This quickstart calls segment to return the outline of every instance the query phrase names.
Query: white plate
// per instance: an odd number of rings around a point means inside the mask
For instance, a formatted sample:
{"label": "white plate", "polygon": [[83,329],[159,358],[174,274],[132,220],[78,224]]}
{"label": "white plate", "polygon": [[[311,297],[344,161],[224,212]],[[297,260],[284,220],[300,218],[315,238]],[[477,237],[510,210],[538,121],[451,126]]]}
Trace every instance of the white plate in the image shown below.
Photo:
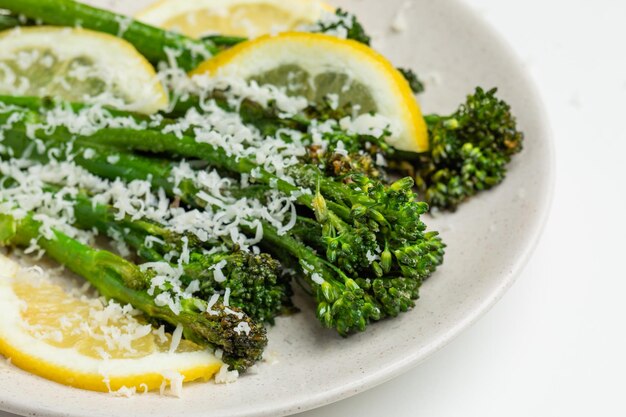
{"label": "white plate", "polygon": [[[300,314],[280,320],[269,332],[270,345],[266,351],[278,362],[261,365],[258,374],[245,376],[233,385],[195,384],[185,387],[183,400],[150,394],[128,399],[69,388],[31,375],[2,362],[0,366],[0,409],[16,413],[40,416],[101,416],[112,415],[151,416],[279,416],[302,411],[341,399],[379,384],[407,370],[447,343],[494,304],[511,284],[535,246],[548,212],[553,183],[553,150],[548,127],[539,98],[521,63],[482,21],[456,1],[417,0],[404,13],[407,31],[388,35],[385,42],[376,46],[396,64],[415,68],[420,75],[432,81],[421,101],[426,112],[440,111],[449,112],[477,85],[499,87],[501,95],[510,102],[526,135],[525,149],[512,163],[508,177],[502,185],[462,206],[458,212],[427,220],[430,227],[441,232],[448,245],[445,264],[424,286],[416,308],[398,318],[370,326],[366,332],[344,339],[322,328],[314,318],[311,305],[299,299]],[[361,0],[339,3],[358,14],[372,33],[385,33],[404,0]],[[109,5],[116,4],[108,0],[91,2]],[[140,2],[133,2],[131,8],[140,8]]]}

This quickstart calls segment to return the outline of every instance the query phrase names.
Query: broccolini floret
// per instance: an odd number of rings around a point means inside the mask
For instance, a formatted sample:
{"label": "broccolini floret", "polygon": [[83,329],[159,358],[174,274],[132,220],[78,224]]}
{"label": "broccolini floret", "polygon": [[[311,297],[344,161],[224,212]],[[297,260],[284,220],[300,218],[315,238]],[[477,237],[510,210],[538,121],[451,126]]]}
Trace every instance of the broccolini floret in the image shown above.
{"label": "broccolini floret", "polygon": [[[176,314],[168,305],[162,305],[156,301],[157,294],[149,291],[151,275],[134,264],[108,251],[94,249],[58,231],[54,230],[54,238],[48,239],[40,235],[41,224],[30,215],[19,220],[7,214],[0,214],[0,246],[29,246],[33,240],[37,241],[39,246],[45,250],[47,255],[88,281],[96,288],[101,295],[132,306],[146,313],[149,318],[168,323],[174,326],[183,325],[185,336],[200,344],[222,349],[224,353],[223,360],[239,371],[244,371],[260,359],[267,342],[265,329],[236,307],[228,307],[219,302],[209,306],[206,301],[196,298],[180,299],[180,311]],[[241,323],[245,323],[246,331],[240,331]]]}
{"label": "broccolini floret", "polygon": [[478,86],[474,93],[468,96],[465,102],[450,116],[430,115],[425,117],[428,128],[430,144],[429,152],[420,156],[414,165],[416,184],[422,198],[433,207],[454,210],[459,204],[480,191],[489,189],[502,182],[506,174],[506,169],[511,157],[522,150],[523,134],[517,128],[516,120],[508,104],[496,96],[497,89],[484,90]]}

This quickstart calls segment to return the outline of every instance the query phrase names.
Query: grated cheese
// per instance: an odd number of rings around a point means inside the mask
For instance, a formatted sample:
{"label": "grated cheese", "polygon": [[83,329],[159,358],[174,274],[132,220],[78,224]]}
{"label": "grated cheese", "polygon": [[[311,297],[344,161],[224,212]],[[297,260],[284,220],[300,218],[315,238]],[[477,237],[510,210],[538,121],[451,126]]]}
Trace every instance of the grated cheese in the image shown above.
{"label": "grated cheese", "polygon": [[111,390],[109,385],[109,394],[116,397],[123,397],[130,398],[134,396],[137,392],[137,391],[136,387],[130,387],[123,386],[117,390],[113,391]]}
{"label": "grated cheese", "polygon": [[176,352],[176,349],[177,350],[182,337],[183,327],[181,324],[178,324],[175,329],[172,335],[171,343],[168,351],[170,354]]}
{"label": "grated cheese", "polygon": [[[215,281],[218,283],[225,282],[226,278],[222,271],[222,267],[226,266],[227,262],[226,260],[222,260],[215,264],[213,265],[208,269],[213,271],[213,276]],[[225,305],[227,305],[226,303],[225,301]]]}
{"label": "grated cheese", "polygon": [[[173,371],[167,371],[162,373],[163,378],[163,382],[160,388],[160,395],[168,394],[172,396],[180,398],[182,397],[183,386],[184,376],[178,372],[171,370]],[[166,388],[169,382],[170,389],[168,393],[166,392]]]}
{"label": "grated cheese", "polygon": [[312,281],[317,284],[320,285],[322,285],[325,281],[318,273],[314,273],[310,275]]}
{"label": "grated cheese", "polygon": [[123,37],[125,33],[132,23],[133,21],[132,17],[128,16],[119,15],[115,15],[115,19],[118,24],[118,28],[117,37]]}
{"label": "grated cheese", "polygon": [[390,26],[393,32],[401,33],[406,31],[408,27],[408,23],[406,19],[407,11],[413,6],[412,1],[404,1],[401,5],[396,12]]}
{"label": "grated cheese", "polygon": [[223,364],[220,369],[218,373],[215,375],[214,379],[215,383],[220,384],[226,384],[236,382],[239,376],[238,370],[228,371],[229,365]]}
{"label": "grated cheese", "polygon": [[212,308],[217,302],[220,296],[220,294],[218,293],[214,293],[209,300],[207,304],[207,313],[214,315],[218,314],[219,313],[213,310],[212,309]]}
{"label": "grated cheese", "polygon": [[225,306],[229,306],[229,300],[231,292],[230,288],[228,286],[225,290],[223,304]]}
{"label": "grated cheese", "polygon": [[162,343],[163,343],[167,342],[167,338],[165,334],[165,329],[164,325],[161,325],[158,329],[154,330],[153,331],[152,333],[159,338],[159,342]]}
{"label": "grated cheese", "polygon": [[83,158],[88,159],[92,159],[95,155],[96,154],[94,150],[90,148],[87,148],[83,153]]}
{"label": "grated cheese", "polygon": [[250,333],[251,329],[248,323],[243,321],[239,323],[238,324],[234,330],[237,334],[245,333],[247,335]]}

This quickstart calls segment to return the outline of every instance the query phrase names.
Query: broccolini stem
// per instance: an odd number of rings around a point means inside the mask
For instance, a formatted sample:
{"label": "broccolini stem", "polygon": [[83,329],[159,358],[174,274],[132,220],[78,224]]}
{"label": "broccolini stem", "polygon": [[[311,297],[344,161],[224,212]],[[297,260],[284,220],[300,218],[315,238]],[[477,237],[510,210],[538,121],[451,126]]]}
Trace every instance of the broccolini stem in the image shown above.
{"label": "broccolini stem", "polygon": [[[310,248],[290,234],[279,235],[276,229],[266,222],[262,221],[265,247],[274,251],[279,257],[288,254],[287,262],[291,262],[295,259],[307,273],[299,276],[313,292],[318,304],[317,315],[324,326],[335,329],[341,334],[345,335],[354,330],[363,330],[369,320],[377,320],[382,317],[376,302],[368,295],[358,291],[358,285],[341,270],[319,256]],[[151,181],[155,187],[163,184],[154,173],[163,173],[157,161],[152,167],[149,159],[120,152],[118,165],[126,164],[124,170],[105,170],[101,164],[92,164],[96,157],[84,160],[75,157],[74,161],[93,173],[94,168],[106,178],[114,179],[119,177],[124,180],[145,179]],[[185,203],[193,207],[204,208],[207,203],[195,197],[199,189],[193,181],[183,180],[178,187],[182,193],[175,195],[172,183],[163,188],[171,197],[177,196]],[[3,144],[10,147],[16,156],[23,156],[27,141],[8,134]],[[50,141],[49,145],[54,146],[41,153],[33,152],[27,157],[44,162],[48,161],[48,151],[56,146],[63,147],[65,143]],[[141,236],[134,233],[127,233],[128,244],[139,245],[143,243]],[[79,142],[74,142],[73,149],[79,156],[83,150]],[[158,253],[152,251],[143,253],[143,256],[162,256]],[[255,231],[244,227],[244,233],[255,235]],[[76,213],[77,217],[82,217],[80,208]],[[55,152],[62,157],[65,151]],[[166,175],[160,178],[168,179],[170,175]],[[93,147],[97,152],[101,147]],[[347,297],[349,301],[340,301]],[[91,221],[87,224],[97,224]]]}
{"label": "broccolini stem", "polygon": [[[263,350],[267,343],[265,329],[235,307],[229,307],[235,314],[229,313],[227,307],[218,304],[211,307],[211,311],[207,311],[207,304],[202,300],[193,298],[181,300],[181,311],[177,315],[167,306],[160,306],[156,304],[154,297],[148,294],[147,289],[150,284],[150,275],[141,271],[139,267],[110,252],[92,248],[58,231],[54,231],[54,238],[46,239],[40,235],[41,224],[30,216],[18,220],[4,213],[0,217],[0,223],[7,232],[0,233],[0,244],[7,246],[28,246],[34,240],[50,257],[87,280],[104,296],[122,303],[127,303],[142,311],[149,317],[175,325],[181,324],[193,337],[194,341],[223,349],[225,353],[225,361],[236,369],[243,371],[261,358]],[[237,332],[236,329],[240,322],[246,322],[251,332]]]}
{"label": "broccolini stem", "polygon": [[[66,143],[75,147],[91,147],[95,150],[105,147],[119,147],[120,161],[130,162],[139,156],[121,156],[128,150],[172,154],[187,158],[203,160],[213,167],[235,174],[249,173],[255,169],[255,180],[266,187],[272,183],[278,191],[288,195],[297,193],[296,203],[312,210],[321,226],[321,237],[318,241],[324,245],[325,261],[342,273],[338,276],[335,271],[326,274],[346,284],[329,286],[336,291],[325,294],[335,305],[344,295],[352,301],[341,301],[341,305],[356,303],[355,309],[362,313],[359,317],[349,316],[348,312],[336,311],[329,320],[341,333],[363,328],[370,319],[376,320],[382,310],[388,315],[395,315],[411,306],[422,279],[430,275],[441,262],[445,246],[434,232],[425,232],[426,225],[419,218],[428,209],[424,203],[417,203],[411,190],[412,180],[403,179],[389,186],[362,175],[347,175],[342,183],[325,177],[322,172],[311,166],[295,167],[290,173],[299,186],[284,181],[247,159],[228,155],[224,149],[197,142],[192,137],[165,134],[159,131],[124,129],[103,129],[89,136],[71,135],[66,129],[57,127],[53,133],[41,129],[36,132],[39,139],[52,144]],[[133,176],[150,180],[153,169],[148,158],[140,157],[138,167],[128,165],[117,174],[130,181]],[[197,201],[195,183],[182,181],[178,186],[183,194],[188,193],[186,204],[202,206],[203,202]],[[25,127],[18,124],[5,128],[5,137],[26,140]],[[326,281],[322,272],[302,266],[311,276],[311,281],[319,286]],[[314,187],[319,191],[314,195],[301,193],[302,186]],[[173,185],[164,184],[163,189],[169,193],[173,193]],[[102,175],[112,175],[110,170],[102,169]],[[323,316],[328,310],[322,309],[318,316]],[[369,303],[369,296],[379,304]],[[35,114],[28,116],[37,121]],[[165,178],[171,177],[164,170]]]}

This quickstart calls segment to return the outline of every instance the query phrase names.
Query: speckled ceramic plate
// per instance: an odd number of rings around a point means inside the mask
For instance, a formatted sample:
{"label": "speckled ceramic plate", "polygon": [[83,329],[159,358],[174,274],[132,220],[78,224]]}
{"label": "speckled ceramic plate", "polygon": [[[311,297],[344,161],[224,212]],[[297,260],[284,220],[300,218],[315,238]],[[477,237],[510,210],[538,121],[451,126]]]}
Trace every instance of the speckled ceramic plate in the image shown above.
{"label": "speckled ceramic plate", "polygon": [[[539,98],[520,61],[479,18],[454,0],[416,0],[403,12],[408,29],[401,33],[390,33],[390,22],[405,0],[360,0],[338,2],[359,15],[373,34],[386,36],[375,45],[396,64],[413,68],[430,82],[421,101],[425,112],[451,111],[475,85],[498,86],[502,96],[510,102],[526,135],[525,149],[514,161],[504,184],[462,206],[458,212],[427,219],[430,227],[441,232],[448,245],[445,265],[423,285],[422,296],[415,309],[399,318],[372,325],[366,332],[344,339],[322,328],[314,318],[312,306],[304,300],[297,300],[303,312],[281,320],[269,332],[270,344],[267,351],[274,363],[261,364],[258,374],[244,376],[234,385],[203,383],[186,386],[183,399],[147,394],[128,399],[69,388],[31,375],[2,362],[0,366],[0,409],[26,415],[49,416],[186,416],[282,416],[330,403],[377,385],[409,369],[449,342],[497,301],[511,284],[530,254],[538,239],[548,211],[553,181],[553,157],[549,131]],[[99,4],[132,13],[147,1],[129,2],[100,0]]]}

